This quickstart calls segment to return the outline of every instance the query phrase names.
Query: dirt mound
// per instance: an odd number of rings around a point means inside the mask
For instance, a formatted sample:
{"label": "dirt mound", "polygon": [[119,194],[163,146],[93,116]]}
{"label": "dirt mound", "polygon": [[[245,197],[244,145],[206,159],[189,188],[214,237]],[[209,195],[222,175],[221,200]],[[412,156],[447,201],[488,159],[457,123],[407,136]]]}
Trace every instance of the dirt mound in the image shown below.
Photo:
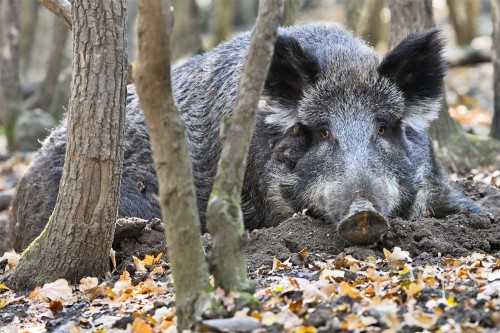
{"label": "dirt mound", "polygon": [[[305,248],[311,253],[328,256],[333,256],[343,252],[361,259],[371,256],[382,256],[384,248],[391,249],[396,246],[408,251],[417,263],[434,263],[442,256],[465,256],[473,252],[484,252],[500,256],[500,189],[470,181],[466,181],[461,184],[468,195],[483,205],[490,214],[476,215],[459,214],[451,215],[443,219],[425,218],[414,220],[405,220],[398,218],[390,219],[390,230],[374,245],[362,247],[354,247],[342,240],[337,234],[335,225],[316,220],[304,215],[296,215],[275,227],[251,231],[247,251],[250,271],[255,272],[260,266],[272,267],[273,258],[299,260],[299,252]],[[124,267],[126,259],[130,261],[131,256],[142,257],[147,254],[154,254],[166,251],[164,229],[159,220],[148,221],[137,219],[119,219],[117,225],[113,248],[117,251],[118,268]],[[204,237],[204,244],[208,243],[208,237]]]}

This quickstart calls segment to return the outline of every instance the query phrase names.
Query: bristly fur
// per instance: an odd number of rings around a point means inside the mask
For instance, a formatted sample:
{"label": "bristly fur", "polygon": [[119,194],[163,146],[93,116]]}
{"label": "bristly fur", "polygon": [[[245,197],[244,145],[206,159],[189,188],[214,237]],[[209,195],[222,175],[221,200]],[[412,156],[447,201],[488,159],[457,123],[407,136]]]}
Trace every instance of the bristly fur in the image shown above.
{"label": "bristly fur", "polygon": [[[432,211],[437,215],[463,210],[478,212],[478,206],[449,186],[436,161],[426,129],[438,112],[445,69],[441,54],[442,43],[437,30],[411,35],[381,61],[375,52],[363,42],[337,26],[307,25],[281,29],[260,105],[248,158],[242,200],[245,223],[248,229],[277,224],[295,212],[306,210],[312,215],[331,223],[338,221],[358,196],[370,201],[383,215],[416,216]],[[190,58],[173,69],[173,85],[176,102],[186,127],[189,152],[192,162],[200,219],[203,224],[221,150],[219,125],[224,116],[230,115],[236,103],[238,84],[250,40],[250,33],[245,33],[204,54]],[[45,141],[19,185],[12,209],[11,227],[15,234],[15,248],[20,251],[42,230],[54,207],[66,149],[66,127],[64,121]],[[126,129],[119,215],[147,218],[159,217],[160,211],[156,197],[158,189],[147,129],[133,86],[129,86],[127,101]]]}

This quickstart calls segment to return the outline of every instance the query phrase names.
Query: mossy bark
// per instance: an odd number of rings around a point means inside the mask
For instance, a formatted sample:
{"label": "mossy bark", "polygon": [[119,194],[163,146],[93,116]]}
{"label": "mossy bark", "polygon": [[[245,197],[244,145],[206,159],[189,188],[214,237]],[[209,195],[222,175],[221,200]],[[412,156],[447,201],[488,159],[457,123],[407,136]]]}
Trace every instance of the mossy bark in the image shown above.
{"label": "mossy bark", "polygon": [[127,62],[125,52],[125,0],[74,0],[72,9],[73,27],[73,77],[68,119],[68,140],[62,178],[55,208],[44,230],[23,253],[17,267],[8,278],[8,284],[15,289],[32,288],[40,284],[64,277],[73,284],[85,276],[104,276],[109,270],[109,255],[111,248],[119,198],[119,186],[123,156],[121,144],[124,130]]}
{"label": "mossy bark", "polygon": [[154,161],[159,183],[159,196],[163,219],[165,225],[169,259],[172,265],[176,299],[177,326],[180,333],[184,329],[191,329],[199,319],[208,299],[209,283],[208,269],[201,242],[201,232],[192,173],[192,167],[186,144],[185,128],[176,109],[172,94],[170,67],[170,39],[172,32],[171,0],[140,0],[137,25],[138,37],[138,58],[133,71],[141,106],[145,114],[151,140]]}
{"label": "mossy bark", "polygon": [[209,203],[207,218],[208,229],[213,238],[213,246],[211,260],[211,265],[216,285],[226,290],[248,290],[251,285],[247,276],[246,258],[244,252],[245,234],[240,203],[246,163],[246,158],[255,123],[255,116],[259,99],[264,85],[274,49],[274,44],[277,37],[277,29],[282,19],[283,7],[283,0],[261,0],[256,25],[253,31],[247,58],[239,84],[237,103],[232,117],[225,119],[221,129],[223,143],[223,147],[217,173]]}

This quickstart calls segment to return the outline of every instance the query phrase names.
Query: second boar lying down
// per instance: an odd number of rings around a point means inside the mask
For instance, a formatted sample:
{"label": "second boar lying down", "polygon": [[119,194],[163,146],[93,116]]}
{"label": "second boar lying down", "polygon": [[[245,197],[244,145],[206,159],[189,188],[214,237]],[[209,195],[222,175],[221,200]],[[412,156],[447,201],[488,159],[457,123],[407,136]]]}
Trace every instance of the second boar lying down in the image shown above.
{"label": "second boar lying down", "polygon": [[[338,226],[341,235],[354,242],[374,241],[386,227],[385,217],[398,216],[410,218],[429,214],[440,216],[459,211],[479,212],[479,207],[459,192],[451,188],[436,163],[427,129],[438,114],[443,93],[444,61],[441,55],[442,43],[437,32],[432,31],[411,35],[381,59],[360,40],[335,26],[305,25],[280,30],[259,110],[249,153],[242,201],[245,223],[248,229],[274,225],[299,211]],[[248,33],[235,38],[211,51],[192,58],[173,69],[174,95],[186,126],[201,221],[204,226],[207,203],[211,190],[221,149],[219,127],[222,117],[231,113],[236,101],[238,84],[250,37]],[[66,126],[62,123],[46,140],[20,184],[13,206],[12,229],[14,233],[16,249],[21,250],[42,230],[54,207],[65,154]],[[158,190],[147,130],[134,89],[131,85],[128,93],[124,160],[119,211],[120,216],[135,216],[147,219],[161,216],[156,196]]]}

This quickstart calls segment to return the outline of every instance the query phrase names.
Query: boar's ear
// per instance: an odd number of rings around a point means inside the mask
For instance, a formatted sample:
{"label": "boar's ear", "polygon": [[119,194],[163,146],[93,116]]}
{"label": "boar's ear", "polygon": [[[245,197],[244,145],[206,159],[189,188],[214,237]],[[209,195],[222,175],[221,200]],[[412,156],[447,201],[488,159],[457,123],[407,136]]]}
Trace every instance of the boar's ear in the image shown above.
{"label": "boar's ear", "polygon": [[411,34],[385,56],[378,69],[380,75],[386,77],[397,85],[402,92],[406,102],[406,114],[403,116],[406,122],[416,128],[425,128],[429,126],[430,122],[438,117],[443,90],[443,81],[446,71],[446,66],[445,61],[442,55],[443,46],[443,42],[439,34],[439,30],[434,29],[424,32]]}
{"label": "boar's ear", "polygon": [[277,99],[282,103],[286,105],[295,105],[302,97],[303,91],[306,86],[314,82],[319,72],[319,65],[314,57],[302,48],[298,41],[292,37],[286,36],[278,36],[275,46],[273,57],[271,63],[265,84],[264,93],[269,96]]}

